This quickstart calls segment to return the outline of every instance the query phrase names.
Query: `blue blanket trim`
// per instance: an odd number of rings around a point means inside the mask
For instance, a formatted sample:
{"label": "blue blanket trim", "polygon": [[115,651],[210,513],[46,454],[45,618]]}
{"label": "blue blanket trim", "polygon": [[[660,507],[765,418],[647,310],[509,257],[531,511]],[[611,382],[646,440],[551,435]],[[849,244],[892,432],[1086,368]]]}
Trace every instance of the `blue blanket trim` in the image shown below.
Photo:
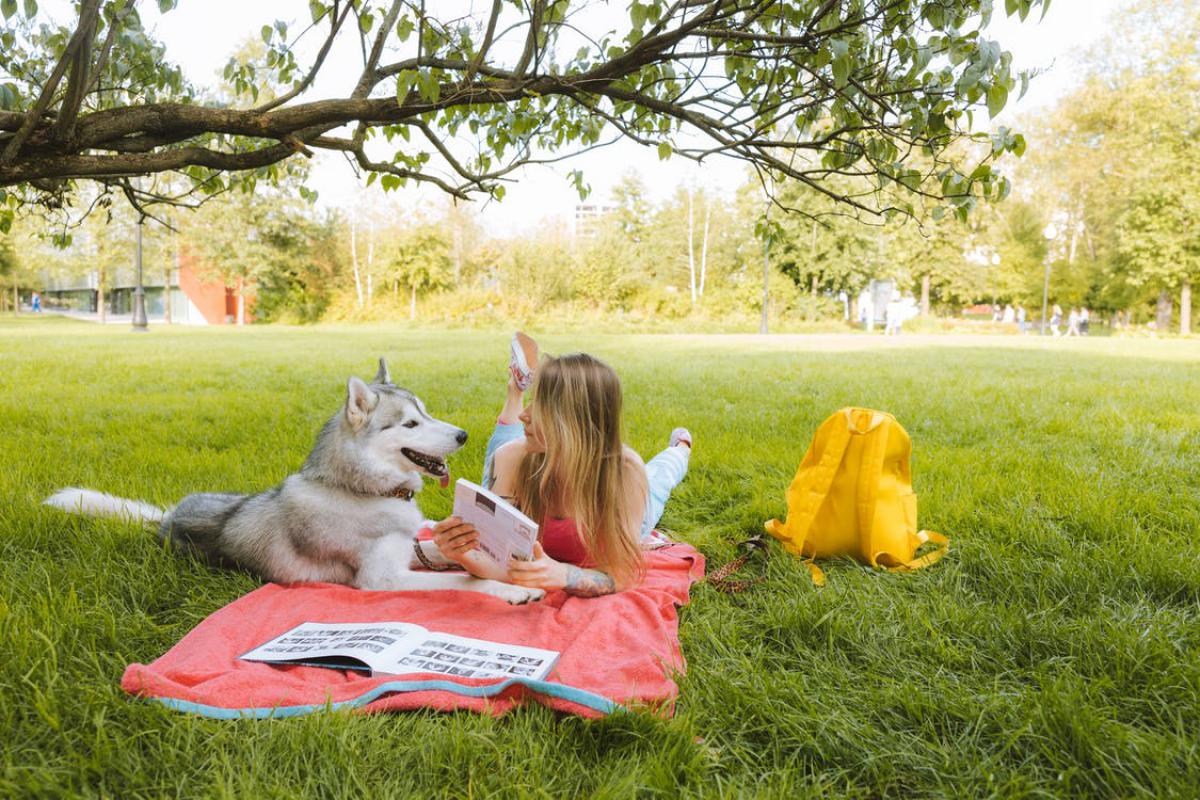
{"label": "blue blanket trim", "polygon": [[174,710],[220,719],[266,719],[298,716],[322,711],[363,707],[387,693],[425,691],[446,691],[470,697],[491,697],[499,694],[512,685],[523,685],[541,694],[575,703],[605,714],[622,709],[620,705],[600,695],[562,684],[523,678],[510,678],[495,684],[479,685],[465,685],[446,680],[408,680],[390,681],[374,687],[358,697],[335,703],[289,706],[230,708],[202,704],[166,697],[154,697],[150,698]]}

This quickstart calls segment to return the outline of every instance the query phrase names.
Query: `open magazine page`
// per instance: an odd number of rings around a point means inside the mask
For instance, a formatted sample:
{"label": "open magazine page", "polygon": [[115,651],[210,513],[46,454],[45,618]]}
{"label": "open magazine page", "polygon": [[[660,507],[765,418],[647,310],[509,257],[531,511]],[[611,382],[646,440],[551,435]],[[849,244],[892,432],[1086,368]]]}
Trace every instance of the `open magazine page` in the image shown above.
{"label": "open magazine page", "polygon": [[322,623],[306,622],[241,656],[242,660],[263,661],[277,663],[306,663],[321,666],[360,668],[356,661],[373,671],[392,672],[398,658],[426,636],[426,629],[415,624],[394,622],[388,623]]}
{"label": "open magazine page", "polygon": [[506,567],[510,558],[531,560],[533,544],[537,541],[538,525],[502,498],[478,485],[462,478],[456,481],[453,515],[475,526],[479,533],[479,551],[498,564]]}
{"label": "open magazine page", "polygon": [[517,677],[541,679],[547,676],[557,661],[558,653],[553,651],[430,632],[409,652],[398,659],[393,672],[430,672],[463,677]]}
{"label": "open magazine page", "polygon": [[395,622],[363,623],[320,623],[306,622],[242,655],[240,659],[287,665],[303,665],[350,669],[368,669],[374,674],[436,673],[460,677],[507,678],[515,677],[541,679],[548,675],[560,655],[555,651],[439,633],[414,624]]}

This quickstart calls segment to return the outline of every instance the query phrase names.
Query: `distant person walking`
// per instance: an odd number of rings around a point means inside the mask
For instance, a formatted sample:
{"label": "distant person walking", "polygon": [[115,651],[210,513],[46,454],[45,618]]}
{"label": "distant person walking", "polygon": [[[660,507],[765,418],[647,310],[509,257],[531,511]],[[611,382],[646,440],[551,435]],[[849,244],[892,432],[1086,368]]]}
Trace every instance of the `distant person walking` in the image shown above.
{"label": "distant person walking", "polygon": [[1018,326],[1021,333],[1024,334],[1027,332],[1027,312],[1025,308],[1021,303],[1016,308],[1016,317]]}
{"label": "distant person walking", "polygon": [[865,329],[869,331],[873,329],[874,317],[874,309],[872,292],[865,290],[860,295],[858,301],[858,308],[859,320]]}
{"label": "distant person walking", "polygon": [[1080,336],[1080,331],[1079,325],[1080,323],[1080,318],[1079,311],[1074,307],[1072,307],[1068,316],[1068,322],[1066,334],[1068,337],[1073,336]]}
{"label": "distant person walking", "polygon": [[35,313],[41,313],[42,309],[42,303],[40,294],[36,291],[32,293],[31,301],[32,311]]}
{"label": "distant person walking", "polygon": [[1089,336],[1090,318],[1090,311],[1085,307],[1080,309],[1079,318],[1079,331],[1082,336]]}
{"label": "distant person walking", "polygon": [[899,293],[893,295],[885,309],[885,335],[899,335],[901,331],[902,317],[903,311]]}
{"label": "distant person walking", "polygon": [[1056,303],[1053,307],[1050,321],[1050,325],[1053,336],[1057,338],[1061,335],[1059,328],[1062,322],[1063,313],[1061,307]]}
{"label": "distant person walking", "polygon": [[1006,324],[1012,324],[1015,320],[1015,310],[1011,304],[1006,304],[1003,311],[1002,322]]}

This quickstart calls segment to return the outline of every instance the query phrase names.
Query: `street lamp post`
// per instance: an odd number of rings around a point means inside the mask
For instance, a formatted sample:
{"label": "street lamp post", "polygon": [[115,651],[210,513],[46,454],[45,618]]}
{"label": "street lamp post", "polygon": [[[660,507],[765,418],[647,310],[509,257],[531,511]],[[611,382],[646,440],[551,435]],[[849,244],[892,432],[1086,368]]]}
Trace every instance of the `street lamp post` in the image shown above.
{"label": "street lamp post", "polygon": [[136,286],[134,296],[134,301],[132,327],[132,332],[148,332],[148,322],[145,309],[143,279],[143,267],[142,252],[144,215],[139,215],[137,226],[136,271]]}
{"label": "street lamp post", "polygon": [[1044,259],[1045,264],[1043,302],[1041,320],[1041,336],[1046,334],[1048,300],[1048,286],[1050,273],[1051,259],[1051,253],[1050,246],[1057,235],[1057,226],[1051,221],[1043,231],[1043,235],[1047,242],[1047,251]]}

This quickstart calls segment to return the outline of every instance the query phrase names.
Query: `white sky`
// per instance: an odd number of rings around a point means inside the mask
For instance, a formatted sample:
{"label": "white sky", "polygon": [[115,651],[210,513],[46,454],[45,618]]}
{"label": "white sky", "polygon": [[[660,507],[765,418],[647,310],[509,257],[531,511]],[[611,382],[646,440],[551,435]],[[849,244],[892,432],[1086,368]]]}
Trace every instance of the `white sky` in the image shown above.
{"label": "white sky", "polygon": [[[743,163],[728,159],[713,159],[702,168],[684,159],[659,160],[655,152],[632,143],[622,142],[552,167],[530,166],[515,174],[518,182],[508,185],[504,202],[490,202],[481,208],[481,221],[493,236],[520,232],[559,220],[568,228],[579,197],[564,177],[572,169],[581,168],[594,191],[588,201],[607,202],[610,189],[627,169],[639,171],[653,201],[671,195],[680,183],[688,181],[730,192],[746,178]],[[1015,69],[1044,69],[1019,105],[1014,96],[995,124],[1011,124],[1015,115],[1050,104],[1074,85],[1071,55],[1107,33],[1107,17],[1122,4],[1117,0],[1054,0],[1040,24],[1033,16],[1023,24],[1003,17],[1004,2],[996,1],[997,10],[988,34],[1013,53]],[[141,3],[144,19],[166,45],[169,58],[182,66],[187,77],[197,85],[214,85],[231,51],[248,37],[257,37],[261,27],[277,19],[306,24],[310,20],[307,3],[302,0],[181,0],[178,8],[159,18],[154,2]],[[310,185],[321,193],[319,203],[339,207],[387,204],[411,208],[445,204],[445,196],[435,191],[407,191],[386,195],[377,187],[363,188],[340,153],[318,152]],[[332,52],[321,78],[306,97],[318,98],[348,92],[357,79],[362,60],[355,45],[349,52]],[[605,13],[621,14],[627,3],[615,1]],[[986,124],[986,112],[981,112],[979,124]]]}

